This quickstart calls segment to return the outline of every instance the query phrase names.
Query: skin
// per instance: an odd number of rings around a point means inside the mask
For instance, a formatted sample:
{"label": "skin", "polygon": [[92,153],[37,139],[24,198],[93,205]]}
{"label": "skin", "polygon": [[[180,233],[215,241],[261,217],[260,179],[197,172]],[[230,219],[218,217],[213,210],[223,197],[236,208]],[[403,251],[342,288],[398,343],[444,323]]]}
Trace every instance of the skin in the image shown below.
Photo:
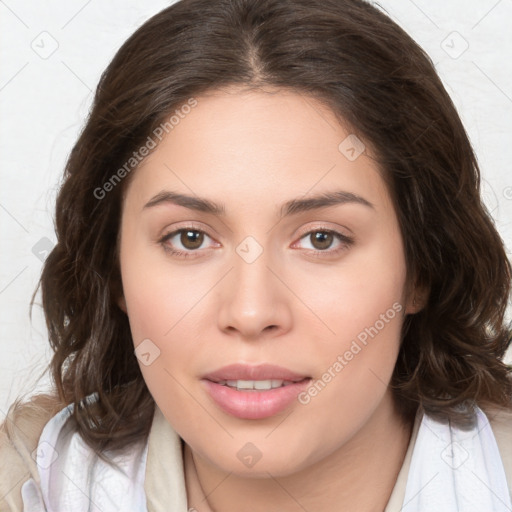
{"label": "skin", "polygon": [[[165,138],[136,171],[124,194],[120,240],[120,261],[124,296],[118,302],[128,315],[135,347],[148,338],[161,352],[149,366],[139,363],[148,388],[168,421],[186,443],[184,456],[189,506],[201,511],[249,511],[298,511],[383,510],[393,488],[410,439],[411,426],[396,413],[388,386],[400,346],[400,330],[405,314],[414,314],[422,304],[408,287],[403,245],[395,210],[380,171],[368,148],[352,162],[337,147],[351,133],[337,122],[333,113],[314,99],[283,90],[248,92],[229,87],[197,98],[198,104]],[[295,400],[288,409],[270,418],[254,420],[236,418],[223,412],[209,397],[199,379],[205,374],[230,363],[274,363],[318,380],[366,327],[372,326],[394,303],[403,308],[306,406]],[[281,218],[278,209],[288,200],[340,189],[359,195],[374,207],[353,203],[340,204]],[[196,211],[168,202],[144,209],[144,205],[164,189],[209,199],[225,205],[225,217]],[[235,248],[249,235],[264,249],[252,264],[240,257]],[[201,246],[178,235],[160,244],[163,235],[191,226],[205,232]],[[261,452],[261,458],[251,469],[242,464],[236,453],[249,441]],[[353,237],[352,245],[335,238],[321,246],[309,233],[328,229]],[[188,258],[171,255],[163,246],[194,253]]]}

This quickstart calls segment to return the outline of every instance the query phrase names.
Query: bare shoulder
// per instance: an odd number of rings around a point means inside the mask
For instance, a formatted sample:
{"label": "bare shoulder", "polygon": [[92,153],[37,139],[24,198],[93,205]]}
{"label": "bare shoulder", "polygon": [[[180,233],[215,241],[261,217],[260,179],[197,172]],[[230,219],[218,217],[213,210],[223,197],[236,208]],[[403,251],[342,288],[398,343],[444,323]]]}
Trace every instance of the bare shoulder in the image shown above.
{"label": "bare shoulder", "polygon": [[38,476],[35,462],[31,454],[36,448],[43,429],[47,422],[60,410],[66,406],[55,395],[47,394],[38,394],[23,402],[18,400],[12,404],[4,421],[0,426],[0,511],[22,511],[21,488],[24,482],[32,477],[38,482]]}

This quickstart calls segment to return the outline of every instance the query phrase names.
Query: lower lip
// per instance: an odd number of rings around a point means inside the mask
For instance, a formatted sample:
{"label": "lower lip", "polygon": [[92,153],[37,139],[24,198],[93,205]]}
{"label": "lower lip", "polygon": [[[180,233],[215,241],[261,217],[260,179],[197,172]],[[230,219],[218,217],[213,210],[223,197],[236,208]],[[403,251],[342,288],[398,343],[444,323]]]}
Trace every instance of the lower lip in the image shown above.
{"label": "lower lip", "polygon": [[202,380],[206,387],[207,391],[217,405],[225,412],[233,416],[243,419],[260,419],[270,417],[286,409],[295,400],[300,392],[306,389],[311,380],[309,378],[302,381],[270,390],[240,391],[236,389],[207,380]]}

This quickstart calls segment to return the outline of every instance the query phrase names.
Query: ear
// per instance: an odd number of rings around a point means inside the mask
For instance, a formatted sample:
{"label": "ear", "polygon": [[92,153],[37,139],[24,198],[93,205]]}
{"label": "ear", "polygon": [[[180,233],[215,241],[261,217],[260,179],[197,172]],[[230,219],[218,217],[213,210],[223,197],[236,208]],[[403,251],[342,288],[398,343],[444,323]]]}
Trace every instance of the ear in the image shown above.
{"label": "ear", "polygon": [[117,303],[120,308],[123,312],[127,314],[127,309],[126,302],[123,294],[117,299]]}
{"label": "ear", "polygon": [[406,302],[405,315],[410,314],[415,314],[421,311],[426,305],[428,301],[430,290],[426,285],[415,285],[410,291]]}
{"label": "ear", "polygon": [[126,302],[124,297],[124,293],[120,277],[113,280],[110,285],[111,296],[121,310],[127,315],[127,307]]}

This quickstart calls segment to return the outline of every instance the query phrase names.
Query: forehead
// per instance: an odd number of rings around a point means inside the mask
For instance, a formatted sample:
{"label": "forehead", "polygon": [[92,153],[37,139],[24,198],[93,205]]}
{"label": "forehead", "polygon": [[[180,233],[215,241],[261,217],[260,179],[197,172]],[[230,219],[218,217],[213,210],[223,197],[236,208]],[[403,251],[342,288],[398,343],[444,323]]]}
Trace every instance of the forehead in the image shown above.
{"label": "forehead", "polygon": [[197,104],[183,115],[136,171],[130,187],[140,201],[149,200],[151,196],[166,188],[204,197],[221,197],[242,203],[252,196],[257,197],[261,206],[263,198],[273,202],[310,193],[342,188],[354,194],[367,195],[382,202],[387,194],[378,166],[369,153],[370,147],[338,121],[334,113],[319,101],[309,96],[289,91],[245,91],[235,88],[211,91],[196,98]]}

